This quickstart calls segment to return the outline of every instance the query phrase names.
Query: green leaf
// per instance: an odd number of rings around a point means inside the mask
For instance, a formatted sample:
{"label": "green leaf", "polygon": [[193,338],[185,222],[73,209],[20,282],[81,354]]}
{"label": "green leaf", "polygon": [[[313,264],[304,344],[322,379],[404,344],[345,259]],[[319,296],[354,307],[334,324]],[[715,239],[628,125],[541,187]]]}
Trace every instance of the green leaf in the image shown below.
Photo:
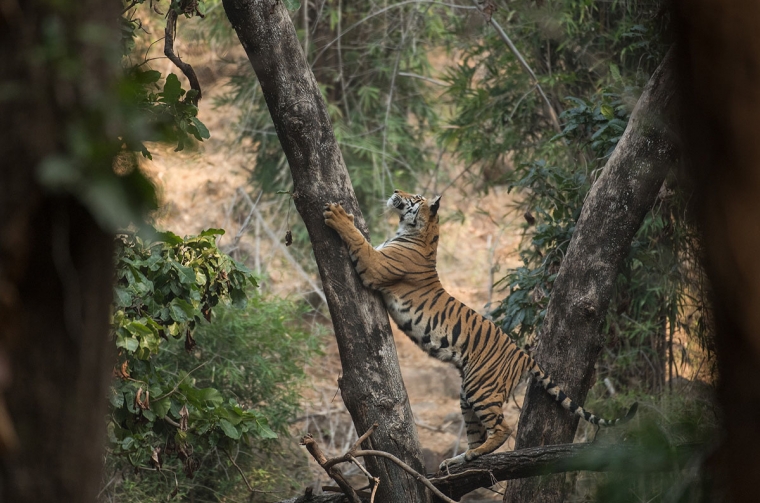
{"label": "green leaf", "polygon": [[600,110],[602,114],[606,119],[611,120],[614,118],[614,110],[611,106],[607,104],[603,104],[602,106],[601,104]]}
{"label": "green leaf", "polygon": [[174,103],[178,102],[183,93],[180,82],[178,78],[175,74],[171,73],[166,78],[166,79],[163,91],[163,98],[166,103]]}
{"label": "green leaf", "polygon": [[114,290],[115,296],[119,306],[127,307],[131,305],[132,301],[132,297],[127,290],[121,287],[115,287]]}
{"label": "green leaf", "polygon": [[223,235],[225,234],[225,230],[220,228],[210,228],[201,232],[199,236],[202,237],[214,236]]}
{"label": "green leaf", "polygon": [[163,232],[156,232],[157,237],[157,241],[164,242],[171,245],[178,245],[184,243],[183,239],[177,235],[169,231]]}
{"label": "green leaf", "polygon": [[220,406],[224,402],[224,398],[218,390],[214,388],[204,388],[199,390],[197,396],[200,401],[206,402],[210,405],[214,407]]}
{"label": "green leaf", "polygon": [[210,132],[203,123],[196,117],[192,117],[191,121],[198,131],[198,135],[195,137],[200,141],[210,138]]}
{"label": "green leaf", "polygon": [[188,284],[194,284],[196,280],[195,271],[190,267],[184,266],[178,263],[174,263],[173,266],[178,273],[179,277],[181,283]]}
{"label": "green leaf", "polygon": [[150,70],[146,71],[139,71],[135,73],[135,78],[137,82],[144,85],[158,82],[161,77],[161,72],[154,70]]}
{"label": "green leaf", "polygon": [[294,11],[299,9],[301,5],[300,0],[284,0],[284,3],[288,11]]}
{"label": "green leaf", "polygon": [[616,64],[612,63],[611,65],[610,63],[610,69],[612,76],[615,81],[619,81],[621,80],[621,76],[619,68]]}
{"label": "green leaf", "polygon": [[239,439],[241,436],[241,432],[235,427],[226,419],[221,419],[218,424],[226,436],[233,439]]}
{"label": "green leaf", "polygon": [[279,436],[265,423],[261,422],[257,422],[257,433],[261,438],[268,439],[275,439]]}
{"label": "green leaf", "polygon": [[196,314],[196,310],[191,304],[184,300],[179,298],[175,298],[170,303],[169,307],[173,320],[177,322],[186,322],[192,320]]}
{"label": "green leaf", "polygon": [[164,418],[169,411],[171,406],[171,399],[167,397],[167,398],[157,401],[152,401],[150,405],[150,409],[160,418]]}
{"label": "green leaf", "polygon": [[116,408],[121,408],[124,404],[124,396],[122,392],[117,390],[113,388],[110,388],[110,393],[109,400],[112,406]]}

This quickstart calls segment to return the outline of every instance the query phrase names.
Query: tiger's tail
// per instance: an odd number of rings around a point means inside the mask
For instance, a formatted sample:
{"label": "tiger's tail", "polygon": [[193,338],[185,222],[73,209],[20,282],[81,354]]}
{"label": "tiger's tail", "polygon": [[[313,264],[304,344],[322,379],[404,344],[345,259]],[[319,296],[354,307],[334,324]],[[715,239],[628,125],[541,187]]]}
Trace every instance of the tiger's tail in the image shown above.
{"label": "tiger's tail", "polygon": [[566,409],[590,423],[601,426],[608,427],[614,426],[627,422],[633,418],[636,413],[639,404],[636,402],[631,406],[625,416],[610,420],[599,417],[591,413],[576,403],[561,390],[558,385],[551,380],[550,376],[543,371],[536,363],[534,368],[529,371],[535,377],[537,381],[545,390],[550,395]]}

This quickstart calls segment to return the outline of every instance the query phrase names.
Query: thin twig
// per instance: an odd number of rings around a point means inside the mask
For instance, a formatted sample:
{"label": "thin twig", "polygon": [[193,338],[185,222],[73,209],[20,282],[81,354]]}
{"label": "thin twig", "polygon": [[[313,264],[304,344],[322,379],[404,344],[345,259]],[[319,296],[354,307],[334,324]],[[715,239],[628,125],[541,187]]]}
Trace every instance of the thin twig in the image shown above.
{"label": "thin twig", "polygon": [[178,391],[180,384],[188,377],[197,370],[206,365],[209,362],[204,362],[194,368],[179,380],[173,388],[172,390],[158,397],[153,399],[154,403],[174,394],[174,393]]}
{"label": "thin twig", "polygon": [[[247,229],[254,214],[260,200],[263,194],[263,189],[251,207],[249,213],[245,219],[242,225],[235,236],[232,246],[234,249],[238,244],[244,233]],[[243,188],[239,186],[238,191],[245,192]]]}
{"label": "thin twig", "polygon": [[121,11],[121,15],[125,14],[125,13],[131,9],[137,4],[137,0],[133,0],[130,4]]}
{"label": "thin twig", "polygon": [[405,72],[398,72],[398,75],[423,80],[434,84],[440,86],[449,86],[446,82],[436,79],[413,73]]}
{"label": "thin twig", "polygon": [[253,493],[257,492],[251,485],[248,481],[243,471],[235,461],[227,450],[223,449],[219,449],[225,453],[231,463],[237,470],[241,476],[249,491],[249,492]]}
{"label": "thin twig", "polygon": [[456,503],[455,501],[449,498],[434,486],[426,477],[415,470],[394,455],[383,451],[373,450],[358,450],[353,453],[353,456],[358,457],[374,456],[386,458],[393,462],[424,485],[438,497],[446,503]]}
{"label": "thin twig", "polygon": [[243,192],[244,195],[247,201],[255,210],[255,215],[259,223],[265,232],[276,247],[280,249],[285,257],[299,274],[303,277],[324,303],[326,303],[326,298],[323,291],[305,271],[301,265],[294,258],[262,217],[255,204],[247,193]]}
{"label": "thin twig", "polygon": [[372,488],[370,498],[370,503],[374,503],[375,495],[380,482],[380,478],[372,476],[359,462],[355,457],[349,455],[349,458],[365,475],[369,480]]}

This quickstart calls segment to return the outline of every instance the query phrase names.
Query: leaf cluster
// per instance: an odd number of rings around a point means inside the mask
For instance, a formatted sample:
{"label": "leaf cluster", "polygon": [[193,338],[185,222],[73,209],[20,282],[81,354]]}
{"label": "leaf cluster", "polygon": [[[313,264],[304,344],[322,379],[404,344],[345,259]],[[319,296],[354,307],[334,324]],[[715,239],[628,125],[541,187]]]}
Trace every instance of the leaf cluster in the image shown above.
{"label": "leaf cluster", "polygon": [[[152,1],[149,6],[141,7],[145,0],[129,2],[130,7],[120,18],[124,76],[120,86],[120,92],[124,99],[132,105],[140,130],[133,130],[124,140],[127,150],[141,152],[145,157],[153,158],[143,142],[154,141],[176,143],[176,151],[180,151],[195,144],[193,140],[202,141],[211,137],[208,129],[198,118],[197,97],[198,93],[195,89],[183,90],[179,78],[173,73],[167,74],[162,89],[158,84],[163,76],[158,70],[144,69],[148,64],[147,55],[145,60],[138,63],[133,63],[133,51],[147,46],[146,52],[154,44],[149,44],[145,37],[149,33],[144,28],[144,23],[157,24],[157,20],[151,19],[157,13]],[[169,7],[187,19],[196,15],[203,17],[206,8],[203,1],[190,2],[177,0],[172,0]],[[137,17],[139,11],[143,17]]]}
{"label": "leaf cluster", "polygon": [[150,239],[135,235],[122,235],[118,241],[117,279],[112,326],[116,345],[119,350],[119,363],[115,370],[117,377],[109,393],[112,409],[109,422],[109,437],[113,454],[127,456],[132,463],[162,465],[162,455],[173,454],[183,459],[185,472],[191,475],[196,467],[192,453],[201,446],[214,446],[247,437],[272,438],[276,437],[261,412],[241,407],[234,398],[227,399],[215,387],[199,387],[192,374],[196,369],[179,369],[168,373],[156,357],[171,339],[184,339],[185,348],[190,351],[195,347],[194,330],[211,319],[212,309],[222,302],[244,307],[247,301],[246,287],[257,285],[248,270],[218,250],[214,239],[224,231],[212,228],[198,236],[183,239],[169,232],[161,233]]}

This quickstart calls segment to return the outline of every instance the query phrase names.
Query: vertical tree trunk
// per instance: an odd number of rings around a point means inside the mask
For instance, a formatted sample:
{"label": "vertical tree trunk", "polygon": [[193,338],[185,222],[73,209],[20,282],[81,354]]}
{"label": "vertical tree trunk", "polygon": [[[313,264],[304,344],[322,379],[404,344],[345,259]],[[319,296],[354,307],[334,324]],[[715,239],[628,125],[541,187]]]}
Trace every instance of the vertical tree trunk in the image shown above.
{"label": "vertical tree trunk", "polygon": [[[94,502],[99,486],[102,466],[108,377],[113,360],[108,332],[112,290],[113,256],[112,237],[100,228],[86,209],[72,195],[52,195],[37,184],[37,170],[43,159],[70,154],[74,121],[87,121],[89,109],[104,105],[97,101],[112,84],[114,61],[108,61],[103,46],[117,44],[119,3],[91,0],[67,3],[28,0],[24,2],[3,2],[0,6],[0,115],[2,122],[0,141],[0,378],[0,501],[19,503],[72,502]],[[111,169],[109,161],[99,169]]]}
{"label": "vertical tree trunk", "polygon": [[678,56],[677,89],[683,102],[682,130],[689,168],[696,183],[695,208],[702,228],[707,270],[711,281],[716,333],[716,351],[719,373],[717,397],[722,407],[722,420],[725,431],[721,446],[708,465],[728,489],[727,502],[753,502],[758,500],[757,482],[760,477],[760,341],[760,185],[760,33],[760,3],[755,0],[738,0],[731,2],[716,0],[679,0],[674,2]]}
{"label": "vertical tree trunk", "polygon": [[[279,138],[288,160],[294,183],[293,199],[309,233],[333,321],[343,369],[340,386],[344,400],[360,435],[376,422],[380,426],[367,442],[369,447],[392,453],[419,471],[423,469],[420,447],[406,391],[403,384],[387,315],[380,296],[364,288],[353,269],[344,246],[338,236],[323,224],[323,208],[326,202],[337,201],[356,216],[357,227],[367,233],[329,118],[326,105],[300,46],[293,25],[283,2],[271,0],[223,0],[224,8],[249,58],[260,83]],[[428,494],[414,479],[393,464],[382,459],[370,458],[366,461],[370,471],[381,479],[377,501],[391,503],[428,501]]]}
{"label": "vertical tree trunk", "polygon": [[[591,189],[585,202],[568,250],[553,288],[547,314],[536,348],[536,358],[570,397],[582,404],[592,383],[594,367],[604,341],[602,329],[616,276],[646,213],[650,210],[666,175],[676,162],[677,151],[665,125],[666,115],[674,95],[671,73],[672,57],[670,53],[651,78],[633,112],[626,130],[599,178]],[[519,422],[515,448],[572,442],[579,418],[562,409],[537,385],[529,388]],[[563,476],[554,476],[547,479],[527,479],[510,483],[504,495],[504,502],[562,502],[565,498]]]}

